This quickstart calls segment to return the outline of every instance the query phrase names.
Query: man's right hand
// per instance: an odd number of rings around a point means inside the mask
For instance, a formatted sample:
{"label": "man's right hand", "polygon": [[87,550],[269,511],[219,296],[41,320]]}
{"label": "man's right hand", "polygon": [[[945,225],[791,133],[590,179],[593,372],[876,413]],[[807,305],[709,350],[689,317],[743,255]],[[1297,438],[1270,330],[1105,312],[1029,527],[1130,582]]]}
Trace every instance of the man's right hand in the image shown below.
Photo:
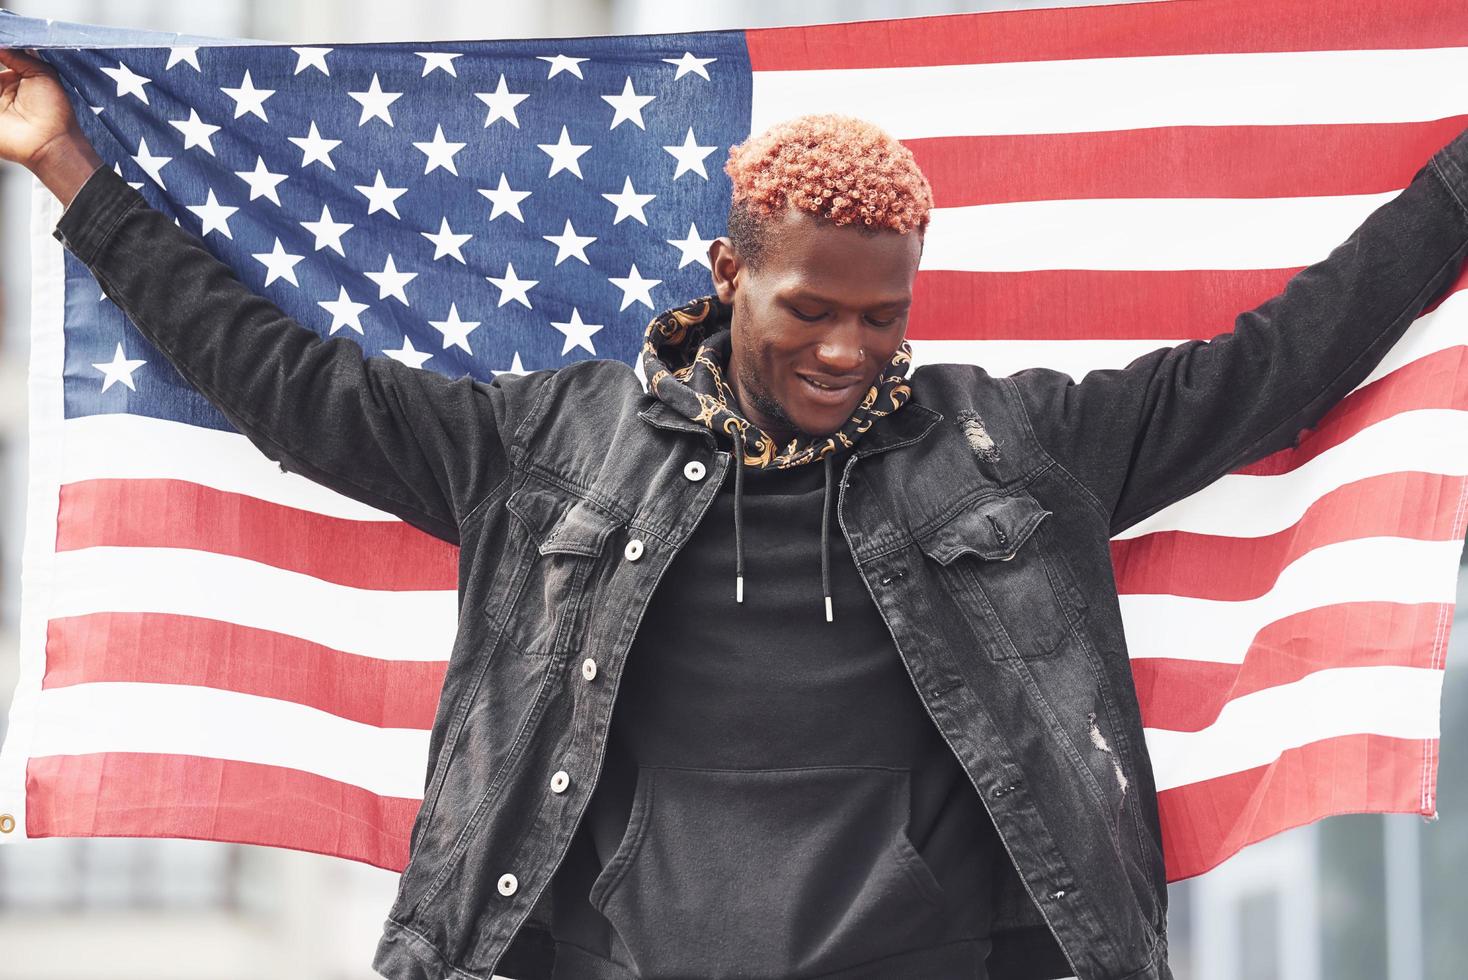
{"label": "man's right hand", "polygon": [[101,161],[82,132],[54,69],[42,61],[18,50],[0,48],[0,63],[6,70],[0,73],[0,158],[21,164],[31,170],[64,204],[68,204]]}

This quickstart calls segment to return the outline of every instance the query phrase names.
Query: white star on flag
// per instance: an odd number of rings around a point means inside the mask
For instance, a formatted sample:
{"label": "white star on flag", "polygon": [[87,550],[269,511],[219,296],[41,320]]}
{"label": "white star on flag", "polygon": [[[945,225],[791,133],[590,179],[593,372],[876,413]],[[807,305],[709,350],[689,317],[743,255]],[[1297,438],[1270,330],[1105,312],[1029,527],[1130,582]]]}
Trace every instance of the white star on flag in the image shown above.
{"label": "white star on flag", "polygon": [[573,307],[572,318],[567,322],[552,322],[552,326],[564,334],[565,338],[561,354],[566,356],[574,347],[582,347],[593,355],[597,354],[590,337],[604,327],[600,324],[587,324],[583,322],[577,308]]}
{"label": "white star on flag", "polygon": [[313,162],[323,163],[328,169],[336,170],[335,165],[329,154],[343,141],[323,138],[319,133],[314,119],[310,124],[308,135],[304,137],[289,137],[290,141],[301,149],[303,158],[300,166],[304,168]]}
{"label": "white star on flag", "polygon": [[417,277],[417,272],[401,272],[397,269],[392,255],[388,254],[384,268],[381,272],[364,272],[365,275],[379,286],[379,300],[392,296],[406,305],[411,305],[406,296],[404,288],[408,282]]}
{"label": "white star on flag", "polygon": [[190,107],[188,120],[169,120],[170,124],[181,132],[184,137],[184,150],[198,145],[203,148],[211,155],[216,155],[211,142],[211,137],[214,133],[219,131],[221,127],[205,123],[199,117],[196,109]]}
{"label": "white star on flag", "polygon": [[301,261],[304,256],[287,253],[284,249],[279,237],[276,237],[272,251],[267,253],[253,253],[253,257],[264,265],[267,271],[263,286],[268,286],[277,279],[282,278],[299,287],[294,271],[295,265]]}
{"label": "white star on flag", "polygon": [[172,46],[170,50],[169,57],[165,66],[165,70],[172,69],[176,64],[185,63],[190,65],[197,71],[201,71],[198,59],[198,46]]}
{"label": "white star on flag", "polygon": [[518,94],[509,92],[506,85],[505,75],[501,74],[495,91],[486,93],[474,93],[489,109],[483,125],[487,127],[497,119],[505,119],[518,129],[519,127],[515,107],[529,96],[525,94]]}
{"label": "white star on flag", "polygon": [[161,175],[162,168],[171,161],[172,157],[155,156],[148,149],[145,138],[139,137],[139,152],[131,157],[143,171],[156,183],[161,187],[166,187]]}
{"label": "white star on flag", "polygon": [[232,98],[236,104],[234,118],[239,119],[247,113],[257,115],[262,121],[269,122],[264,107],[265,100],[274,94],[276,90],[260,89],[255,87],[248,69],[246,69],[240,86],[236,88],[222,87],[221,91]]}
{"label": "white star on flag", "polygon": [[113,383],[120,382],[131,390],[136,391],[132,373],[147,362],[143,360],[126,358],[121,343],[118,342],[112,362],[95,363],[91,366],[103,373],[102,392],[107,391]]}
{"label": "white star on flag", "polygon": [[197,215],[202,223],[201,238],[212,231],[218,231],[228,238],[233,237],[228,224],[228,218],[237,211],[237,207],[221,205],[217,200],[214,190],[210,188],[207,193],[206,204],[186,207]]}
{"label": "white star on flag", "polygon": [[620,193],[602,193],[604,198],[615,205],[617,210],[613,220],[614,226],[628,216],[647,226],[644,208],[657,195],[649,194],[640,194],[635,191],[630,176],[624,179],[624,187]]}
{"label": "white star on flag", "polygon": [[145,104],[150,103],[143,86],[153,80],[135,72],[125,64],[120,62],[116,68],[101,68],[102,72],[112,78],[118,88],[116,94],[119,99],[125,95],[133,95]]}
{"label": "white star on flag", "polygon": [[580,68],[580,64],[589,60],[588,58],[577,58],[559,54],[552,56],[538,56],[538,60],[548,61],[549,67],[547,78],[553,78],[562,71],[574,74],[577,78],[585,79]]}
{"label": "white star on flag", "polygon": [[434,140],[426,142],[413,142],[414,146],[426,155],[425,175],[441,167],[458,176],[453,157],[468,144],[460,142],[452,142],[445,140],[441,124],[436,127]]}
{"label": "white star on flag", "polygon": [[498,187],[493,189],[479,189],[477,192],[492,202],[493,206],[490,221],[507,212],[523,224],[524,218],[519,207],[520,202],[531,196],[531,191],[516,191],[508,185],[506,173],[501,173]]}
{"label": "white star on flag", "polygon": [[376,118],[383,120],[390,126],[394,125],[389,108],[404,93],[396,92],[384,92],[380,87],[378,75],[374,72],[367,91],[355,92],[349,91],[347,94],[361,105],[361,114],[359,120],[359,128],[371,119]]}
{"label": "white star on flag", "polygon": [[453,60],[463,55],[459,53],[433,52],[415,52],[415,54],[425,60],[421,77],[425,77],[434,70],[442,70],[451,76],[457,77],[456,69],[453,64]]}
{"label": "white star on flag", "polygon": [[563,124],[558,142],[554,144],[537,144],[538,148],[550,155],[551,163],[548,177],[553,176],[561,170],[567,170],[579,178],[583,176],[578,164],[579,157],[589,150],[590,146],[569,143],[568,128]]}
{"label": "white star on flag", "polygon": [[[143,186],[143,182],[131,181],[127,181],[128,185],[136,190],[140,190]],[[120,165],[120,163],[114,163],[113,168],[115,173],[119,176],[123,176]]]}
{"label": "white star on flag", "polygon": [[543,237],[557,246],[558,251],[554,264],[559,265],[566,257],[574,256],[590,266],[585,253],[585,247],[597,240],[595,236],[580,236],[575,232],[571,220],[567,217],[563,232],[559,235],[547,235]]}
{"label": "white star on flag", "polygon": [[697,145],[694,133],[690,126],[682,146],[664,146],[663,148],[676,159],[677,165],[673,176],[675,180],[686,172],[696,172],[707,181],[708,175],[703,160],[718,147],[712,146],[703,146]]}
{"label": "white star on flag", "polygon": [[394,350],[384,350],[383,353],[387,356],[416,369],[421,369],[423,365],[432,355],[429,353],[417,351],[413,346],[409,337],[405,333],[402,347]]}
{"label": "white star on flag", "polygon": [[707,252],[714,239],[704,239],[700,236],[695,223],[690,223],[688,235],[685,239],[666,240],[668,244],[678,249],[680,253],[679,270],[692,262],[697,262],[711,269]]}
{"label": "white star on flag", "polygon": [[385,210],[395,218],[400,218],[395,202],[408,189],[390,187],[385,183],[381,170],[377,170],[374,185],[354,185],[355,189],[368,198],[368,215],[380,210]]}
{"label": "white star on flag", "polygon": [[338,299],[331,301],[317,301],[319,305],[332,315],[332,322],[328,334],[333,334],[343,326],[350,327],[360,335],[364,333],[360,320],[361,313],[368,309],[369,304],[353,302],[344,287],[339,287]]}
{"label": "white star on flag", "polygon": [[329,247],[345,258],[344,247],[341,240],[343,234],[355,225],[334,221],[327,205],[323,204],[321,216],[318,221],[301,222],[302,226],[314,235],[314,249],[318,251]]}
{"label": "white star on flag", "polygon": [[528,309],[534,308],[528,298],[528,290],[539,283],[535,280],[525,280],[518,277],[512,263],[507,263],[507,270],[503,278],[486,277],[488,281],[500,289],[500,295],[497,306],[503,306],[512,300],[518,301]]}
{"label": "white star on flag", "polygon": [[634,302],[640,302],[652,309],[654,305],[650,294],[653,287],[662,283],[661,279],[647,279],[641,275],[634,262],[627,277],[611,277],[608,281],[622,290],[623,295],[619,311],[624,310]]}
{"label": "white star on flag", "polygon": [[711,79],[706,66],[718,60],[717,58],[697,58],[690,52],[686,52],[679,58],[663,58],[664,62],[677,66],[677,70],[673,80],[679,79],[690,73],[696,73],[706,80]]}
{"label": "white star on flag", "polygon": [[280,183],[286,179],[286,175],[272,173],[266,167],[262,157],[257,156],[257,164],[253,171],[234,172],[250,186],[250,200],[254,200],[260,197],[267,197],[278,206],[282,205],[276,189]]}
{"label": "white star on flag", "polygon": [[611,104],[615,111],[609,129],[615,129],[621,122],[630,120],[641,129],[646,129],[640,110],[656,98],[651,95],[638,95],[635,91],[630,75],[625,78],[624,89],[620,95],[603,95],[602,99]]}
{"label": "white star on flag", "polygon": [[308,67],[316,68],[324,75],[330,76],[330,73],[324,57],[334,49],[326,47],[291,47],[298,57],[298,59],[294,74],[298,75]]}
{"label": "white star on flag", "polygon": [[524,374],[526,372],[518,351],[513,354],[511,365],[508,369],[502,370],[497,370],[491,369],[491,373],[497,376],[503,374]]}
{"label": "white star on flag", "polygon": [[470,332],[479,326],[481,322],[461,320],[456,308],[456,304],[452,303],[446,320],[428,322],[443,335],[443,349],[453,346],[459,347],[466,352],[472,354],[467,338]]}
{"label": "white star on flag", "polygon": [[447,217],[442,217],[439,231],[435,233],[431,232],[420,232],[424,237],[435,245],[435,252],[433,258],[437,260],[446,256],[451,256],[456,259],[462,264],[467,264],[462,254],[461,247],[472,238],[471,234],[456,234],[449,228]]}

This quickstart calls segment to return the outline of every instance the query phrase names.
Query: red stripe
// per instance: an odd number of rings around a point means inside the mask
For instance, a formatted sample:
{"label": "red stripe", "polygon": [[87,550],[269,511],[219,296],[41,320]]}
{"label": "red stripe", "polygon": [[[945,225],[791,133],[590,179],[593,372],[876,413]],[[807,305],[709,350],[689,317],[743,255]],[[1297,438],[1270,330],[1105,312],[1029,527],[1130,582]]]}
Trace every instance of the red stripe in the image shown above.
{"label": "red stripe", "polygon": [[745,31],[752,68],[757,71],[834,69],[1222,53],[1318,50],[1427,48],[1468,45],[1468,7],[1459,0],[1296,0],[1267,7],[1230,0],[1171,2],[994,12]]}
{"label": "red stripe", "polygon": [[1378,475],[1339,486],[1315,500],[1297,522],[1272,534],[1249,538],[1178,531],[1162,531],[1110,542],[1118,594],[1168,594],[1220,601],[1245,601],[1263,596],[1273,588],[1283,570],[1292,562],[1318,547],[1371,536],[1389,536],[1428,541],[1462,541],[1455,505],[1468,488],[1465,478],[1410,471]]}
{"label": "red stripe", "polygon": [[240,557],[350,587],[381,590],[454,590],[457,586],[457,548],[399,521],[360,521],[331,517],[183,481],[159,479],[98,479],[63,485],[60,492],[56,548],[60,551],[99,546],[185,548]]}
{"label": "red stripe", "polygon": [[1159,658],[1132,659],[1131,666],[1144,727],[1175,731],[1196,732],[1214,723],[1225,704],[1234,699],[1277,685],[1292,683],[1320,670],[1369,666],[1399,666],[1436,669],[1441,667],[1439,645],[1446,645],[1453,604],[1431,603],[1351,602],[1320,607],[1284,617],[1261,629],[1252,641],[1241,665]]}
{"label": "red stripe", "polygon": [[1427,767],[1436,742],[1392,738],[1376,735],[1351,735],[1321,741],[1287,751],[1269,765],[1161,792],[1157,795],[1168,881],[1178,881],[1210,870],[1244,846],[1329,815],[1364,812],[1430,813],[1422,804],[1423,792],[1433,793],[1435,781]]}
{"label": "red stripe", "polygon": [[445,661],[387,661],[343,652],[287,635],[203,618],[153,613],[98,613],[50,620],[47,625],[46,668],[42,687],[53,688],[98,681],[157,683],[201,686],[295,702],[361,723],[386,728],[431,729],[446,668]]}
{"label": "red stripe", "polygon": [[1350,393],[1333,406],[1316,428],[1302,432],[1297,446],[1287,447],[1233,471],[1241,474],[1265,476],[1290,472],[1372,425],[1405,411],[1416,409],[1468,409],[1468,347],[1447,348],[1419,358]]}
{"label": "red stripe", "polygon": [[289,768],[172,754],[104,753],[31,758],[27,763],[26,828],[29,837],[173,837],[265,845],[339,856],[399,872],[406,865],[411,826],[422,801],[382,796],[333,780]]}
{"label": "red stripe", "polygon": [[[915,280],[913,310],[907,335],[912,340],[1131,340],[1157,338],[1159,346],[1231,332],[1235,318],[1279,293],[1299,268],[1264,270],[1129,271],[1061,270],[991,272],[920,271]],[[1468,267],[1466,263],[1443,297],[1468,286]],[[1441,298],[1424,311],[1439,306]]]}
{"label": "red stripe", "polygon": [[1276,295],[1298,269],[1274,270],[1128,271],[1064,270],[996,272],[920,271],[914,283],[914,301],[907,337],[913,340],[1098,340],[1156,338],[1159,343],[1208,338],[1230,329],[1235,315]]}
{"label": "red stripe", "polygon": [[1431,156],[1468,126],[1468,114],[1426,122],[1379,124],[1274,126],[1180,126],[1083,133],[928,138],[904,141],[931,183],[938,208],[1038,200],[1195,197],[1258,198],[1380,194],[1403,189]]}

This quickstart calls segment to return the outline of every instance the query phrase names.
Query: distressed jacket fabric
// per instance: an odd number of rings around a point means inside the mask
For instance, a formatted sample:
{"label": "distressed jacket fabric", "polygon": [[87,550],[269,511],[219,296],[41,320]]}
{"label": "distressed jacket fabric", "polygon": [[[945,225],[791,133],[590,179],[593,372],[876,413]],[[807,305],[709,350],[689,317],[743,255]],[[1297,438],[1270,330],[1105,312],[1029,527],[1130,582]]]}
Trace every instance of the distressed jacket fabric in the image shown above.
{"label": "distressed jacket fabric", "polygon": [[[1154,786],[1132,683],[1109,550],[1110,537],[1247,462],[1290,445],[1371,371],[1421,310],[1453,281],[1468,245],[1468,133],[1454,139],[1326,258],[1297,274],[1280,295],[1238,317],[1232,332],[1147,353],[1123,368],[1093,371],[1080,380],[1042,367],[994,378],[978,365],[932,365],[914,371],[910,404],[869,430],[839,473],[838,526],[923,703],[988,809],[1017,872],[998,907],[990,969],[994,978],[1077,975],[1084,980],[1166,978],[1166,891]],[[67,209],[55,232],[145,335],[272,460],[460,545],[459,625],[431,735],[424,802],[412,827],[411,852],[372,965],[394,980],[547,976],[540,902],[601,771],[610,715],[628,649],[659,579],[708,509],[731,459],[710,433],[647,395],[629,366],[601,359],[485,382],[412,369],[341,339],[323,341],[244,286],[202,246],[102,167]],[[704,462],[710,478],[694,481],[683,474],[689,460]]]}

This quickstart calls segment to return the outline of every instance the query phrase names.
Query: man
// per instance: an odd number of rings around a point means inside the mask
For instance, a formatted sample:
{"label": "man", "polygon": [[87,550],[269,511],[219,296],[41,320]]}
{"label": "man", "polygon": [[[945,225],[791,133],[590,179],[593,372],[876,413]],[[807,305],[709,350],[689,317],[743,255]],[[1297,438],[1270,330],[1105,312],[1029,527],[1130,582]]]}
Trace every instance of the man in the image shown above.
{"label": "man", "polygon": [[911,372],[903,336],[932,195],[903,146],[861,120],[817,115],[779,125],[730,151],[730,233],[710,247],[714,293],[653,318],[644,353],[648,392],[624,364],[595,360],[485,383],[444,378],[317,337],[244,287],[194,239],[149,207],[86,146],[52,73],[34,58],[0,53],[0,156],[26,165],[68,206],[55,233],[169,360],[273,460],[461,546],[460,621],[432,734],[425,797],[374,966],[388,978],[879,977],[1167,978],[1165,881],[1153,785],[1125,648],[1107,542],[1113,535],[1248,461],[1288,445],[1362,379],[1456,273],[1468,244],[1468,134],[1452,141],[1341,246],[1220,337],[1161,349],[1081,381],[1041,368],[998,379],[976,366],[936,365]]}

